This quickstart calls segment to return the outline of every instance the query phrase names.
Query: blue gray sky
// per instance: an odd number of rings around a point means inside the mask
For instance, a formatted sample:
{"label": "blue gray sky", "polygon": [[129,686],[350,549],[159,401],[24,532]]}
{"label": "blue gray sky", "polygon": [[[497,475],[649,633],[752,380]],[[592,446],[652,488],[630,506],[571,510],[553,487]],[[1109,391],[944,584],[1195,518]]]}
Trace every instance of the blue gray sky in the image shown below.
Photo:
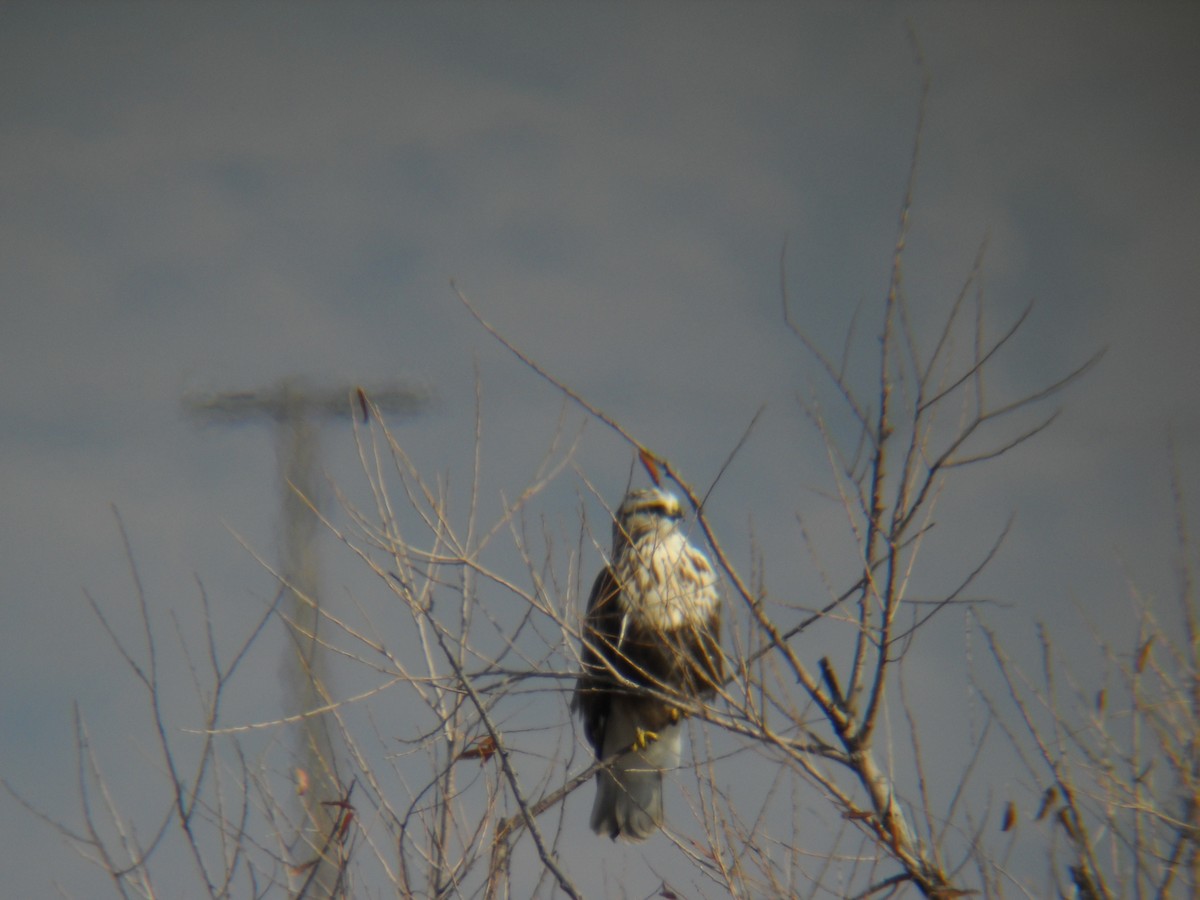
{"label": "blue gray sky", "polygon": [[[917,34],[932,81],[904,269],[916,321],[931,323],[958,291],[982,242],[989,318],[997,332],[1033,299],[1032,318],[994,370],[997,395],[1037,388],[1107,346],[1104,363],[1062,397],[1064,413],[1051,430],[993,467],[969,471],[938,513],[953,535],[930,559],[952,578],[960,541],[981,549],[1015,512],[1014,533],[980,589],[1012,605],[994,616],[1017,642],[1036,618],[1078,633],[1077,602],[1120,635],[1132,582],[1149,595],[1173,588],[1167,430],[1173,428],[1184,478],[1196,496],[1200,201],[1200,14],[1193,5],[666,4],[5,4],[0,10],[0,471],[4,490],[0,552],[0,766],[5,777],[63,820],[74,817],[71,708],[78,701],[101,751],[136,773],[140,697],[85,606],[84,589],[132,628],[128,569],[111,507],[119,509],[155,607],[195,624],[197,576],[234,619],[273,593],[272,579],[233,536],[272,556],[278,531],[275,450],[268,427],[202,428],[180,412],[185,393],[254,388],[298,375],[315,384],[417,382],[435,391],[436,407],[399,430],[418,465],[445,475],[462,501],[470,479],[477,374],[483,391],[483,503],[494,510],[530,478],[554,436],[562,400],[486,335],[456,300],[450,279],[513,341],[701,484],[710,481],[761,404],[763,420],[711,498],[710,515],[747,563],[750,520],[766,554],[766,584],[780,596],[822,590],[799,547],[796,513],[804,515],[836,578],[848,553],[844,523],[828,499],[821,445],[797,409],[817,375],[780,321],[780,257],[783,244],[794,317],[835,353],[856,306],[869,321],[885,291],[916,125],[920,78],[907,31]],[[45,895],[55,881],[73,896],[92,896],[100,876],[8,798],[0,801],[0,879],[22,896]],[[578,468],[615,504],[629,472],[628,450],[593,422],[584,430]],[[576,541],[580,503],[596,521],[604,510],[570,472],[533,509]],[[321,438],[326,469],[353,496],[363,496],[349,428],[331,425]],[[332,591],[364,590],[351,561],[329,552],[323,575]],[[930,673],[961,651],[961,617],[923,658]],[[260,703],[270,709],[279,685],[268,678]]]}

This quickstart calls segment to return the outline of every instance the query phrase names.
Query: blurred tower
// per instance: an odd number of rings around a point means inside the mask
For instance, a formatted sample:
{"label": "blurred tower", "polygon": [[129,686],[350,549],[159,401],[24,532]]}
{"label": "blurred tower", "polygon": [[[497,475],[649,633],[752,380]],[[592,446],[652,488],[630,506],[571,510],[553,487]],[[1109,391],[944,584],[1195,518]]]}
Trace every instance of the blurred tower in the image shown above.
{"label": "blurred tower", "polygon": [[[361,390],[381,411],[402,416],[414,416],[429,407],[429,393],[418,387],[388,386],[368,391],[354,386],[316,389],[290,377],[262,390],[184,397],[183,404],[188,413],[201,421],[234,425],[266,419],[274,423],[282,491],[281,539],[282,615],[290,630],[291,647],[281,665],[286,694],[284,715],[308,714],[329,704],[330,696],[325,656],[321,651],[320,577],[316,550],[318,497],[319,423],[367,411],[358,394]],[[346,790],[337,775],[337,760],[327,715],[306,715],[297,740],[296,765],[309,783],[303,795],[306,846],[296,848],[298,863],[316,859],[315,869],[306,869],[302,877],[309,884],[305,896],[325,899],[346,895],[334,835],[341,810],[328,804],[341,798]]]}

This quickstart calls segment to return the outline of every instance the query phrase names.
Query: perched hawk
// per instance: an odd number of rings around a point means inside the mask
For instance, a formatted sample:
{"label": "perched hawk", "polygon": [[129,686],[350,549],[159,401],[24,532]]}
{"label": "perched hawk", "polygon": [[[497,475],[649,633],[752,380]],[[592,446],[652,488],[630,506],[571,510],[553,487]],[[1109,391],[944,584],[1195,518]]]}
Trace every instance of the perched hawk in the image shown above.
{"label": "perched hawk", "polygon": [[629,747],[608,770],[599,772],[590,825],[596,833],[636,841],[647,839],[663,822],[663,772],[680,764],[683,734],[680,709],[656,693],[695,699],[710,695],[723,677],[723,662],[719,646],[720,604],[715,571],[704,554],[690,544],[679,526],[683,513],[679,500],[670,493],[654,489],[633,491],[625,498],[614,519],[612,561],[598,574],[591,592],[583,631],[582,670],[571,705],[582,718],[585,735],[600,760]]}

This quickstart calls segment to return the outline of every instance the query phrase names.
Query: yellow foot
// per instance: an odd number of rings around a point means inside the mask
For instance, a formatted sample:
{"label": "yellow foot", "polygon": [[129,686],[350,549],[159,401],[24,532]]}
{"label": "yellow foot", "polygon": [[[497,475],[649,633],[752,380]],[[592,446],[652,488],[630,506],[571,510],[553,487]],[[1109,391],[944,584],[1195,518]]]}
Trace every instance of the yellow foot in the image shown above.
{"label": "yellow foot", "polygon": [[668,717],[671,723],[674,724],[678,723],[683,717],[683,713],[678,709],[673,707],[668,710]]}
{"label": "yellow foot", "polygon": [[658,734],[638,727],[636,730],[636,736],[631,749],[636,752],[646,749],[650,744],[659,739]]}

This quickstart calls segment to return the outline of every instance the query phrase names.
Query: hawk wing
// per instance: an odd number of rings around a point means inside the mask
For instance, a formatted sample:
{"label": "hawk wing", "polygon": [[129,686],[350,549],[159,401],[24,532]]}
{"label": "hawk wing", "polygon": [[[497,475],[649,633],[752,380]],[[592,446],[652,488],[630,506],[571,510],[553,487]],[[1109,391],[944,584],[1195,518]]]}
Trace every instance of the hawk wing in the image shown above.
{"label": "hawk wing", "polygon": [[618,601],[619,588],[607,564],[595,578],[589,598],[583,630],[581,660],[584,670],[577,682],[571,706],[582,718],[586,738],[600,757],[607,722],[611,709],[611,689],[615,682],[605,661],[620,643],[621,617]]}
{"label": "hawk wing", "polygon": [[[585,735],[598,757],[602,757],[614,696],[623,698],[623,706],[635,708],[642,728],[650,732],[674,722],[679,715],[667,701],[637,691],[639,687],[697,697],[710,696],[724,679],[723,657],[719,645],[721,624],[719,606],[715,606],[700,618],[690,618],[670,630],[649,626],[628,614],[621,602],[621,587],[607,564],[596,577],[589,598],[584,626],[581,659],[583,671],[577,682],[571,708],[582,717]],[[707,566],[707,561],[697,554],[702,565]]]}

